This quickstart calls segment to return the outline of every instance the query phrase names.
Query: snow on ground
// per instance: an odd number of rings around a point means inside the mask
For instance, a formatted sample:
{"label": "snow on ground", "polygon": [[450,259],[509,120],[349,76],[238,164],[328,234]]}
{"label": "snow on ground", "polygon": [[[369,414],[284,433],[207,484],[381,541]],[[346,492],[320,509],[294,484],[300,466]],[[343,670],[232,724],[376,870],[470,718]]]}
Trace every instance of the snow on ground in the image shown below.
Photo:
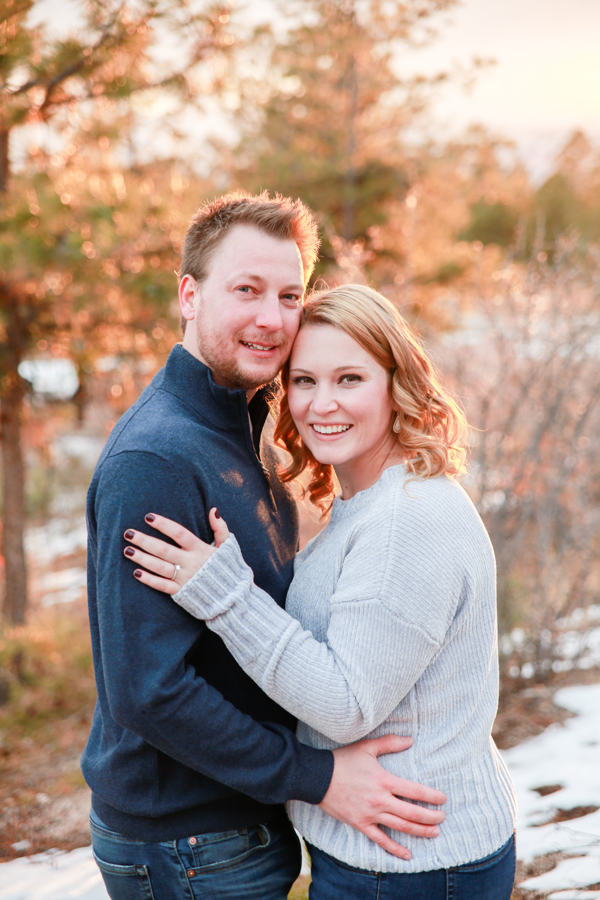
{"label": "snow on ground", "polygon": [[[550,822],[558,810],[574,810],[580,807],[600,807],[600,685],[565,688],[556,693],[554,701],[577,714],[563,726],[554,725],[538,736],[503,753],[514,781],[519,805],[517,829],[518,857],[524,861],[555,851],[567,851],[573,857],[562,861],[551,871],[523,882],[521,887],[546,893],[549,900],[600,900],[600,890],[585,890],[600,881],[600,810],[558,823]],[[51,851],[0,865],[0,900],[107,900],[107,895],[89,847],[66,853]],[[542,796],[536,789],[555,788]]]}
{"label": "snow on ground", "polygon": [[80,550],[85,550],[87,543],[87,534],[85,518],[82,514],[67,520],[53,518],[45,525],[39,527],[27,529],[24,542],[27,556],[35,560],[38,566],[48,565],[57,558],[70,555]]}
{"label": "snow on ground", "polygon": [[[570,671],[574,668],[586,669],[600,666],[600,628],[597,623],[600,622],[600,604],[593,604],[584,609],[578,608],[573,611],[570,616],[559,619],[556,624],[558,631],[554,636],[550,631],[541,632],[542,644],[546,641],[548,648],[555,641],[553,652],[554,660],[550,666],[554,672]],[[520,650],[528,643],[528,635],[523,628],[516,628],[500,637],[500,651],[508,657],[514,650]],[[513,677],[531,678],[535,673],[535,666],[527,660],[521,667],[513,666],[508,673]]]}
{"label": "snow on ground", "polygon": [[[600,810],[558,823],[550,822],[559,810],[574,810],[579,807],[600,807],[600,685],[563,688],[554,697],[555,702],[575,713],[577,717],[567,720],[564,726],[553,725],[540,735],[505,752],[504,756],[515,784],[518,801],[517,840],[519,858],[527,862],[538,856],[557,851],[566,851],[575,857],[561,862],[551,871],[523,882],[521,886],[529,890],[551,891],[552,900],[566,900],[586,896],[578,890],[600,882]],[[561,787],[542,797],[536,789]],[[591,891],[587,896],[600,898],[600,891]]]}
{"label": "snow on ground", "polygon": [[77,568],[70,568],[48,573],[38,580],[38,585],[43,593],[41,600],[41,606],[49,606],[61,603],[73,602],[79,599],[86,587],[87,579],[86,569],[79,567]]}
{"label": "snow on ground", "polygon": [[30,857],[19,859],[0,865],[0,900],[72,900],[109,900],[99,871],[93,858],[91,847],[84,847],[65,854],[58,851],[50,851]]}

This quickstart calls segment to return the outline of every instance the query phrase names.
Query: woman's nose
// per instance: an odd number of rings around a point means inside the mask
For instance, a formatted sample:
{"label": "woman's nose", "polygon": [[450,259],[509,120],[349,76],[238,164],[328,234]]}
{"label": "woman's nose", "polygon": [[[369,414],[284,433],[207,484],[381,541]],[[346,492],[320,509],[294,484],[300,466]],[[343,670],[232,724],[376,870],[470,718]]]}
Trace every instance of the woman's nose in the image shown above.
{"label": "woman's nose", "polygon": [[323,415],[335,411],[338,406],[337,402],[333,394],[325,388],[321,388],[316,391],[312,399],[311,406],[311,410],[317,415]]}

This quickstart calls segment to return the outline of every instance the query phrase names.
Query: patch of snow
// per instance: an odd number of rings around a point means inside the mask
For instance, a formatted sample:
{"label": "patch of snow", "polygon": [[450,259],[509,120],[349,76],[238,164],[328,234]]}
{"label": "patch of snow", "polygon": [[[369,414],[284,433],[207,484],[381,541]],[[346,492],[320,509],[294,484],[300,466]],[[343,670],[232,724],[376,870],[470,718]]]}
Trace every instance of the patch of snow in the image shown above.
{"label": "patch of snow", "polygon": [[0,900],[70,900],[74,898],[81,900],[108,900],[108,896],[99,870],[93,858],[91,847],[84,847],[68,853],[52,850],[26,858],[18,859],[0,865]]}
{"label": "patch of snow", "polygon": [[[600,617],[600,605],[592,605],[586,609],[577,609],[568,617],[558,620],[557,624],[559,631],[555,638],[554,653],[556,657],[551,665],[554,672],[568,671],[574,668],[586,669],[600,666],[600,628],[595,624]],[[523,629],[517,628],[501,636],[499,642],[500,652],[507,657],[515,650],[522,649],[527,642],[527,635]],[[535,673],[535,667],[526,662],[521,668],[514,666],[509,674],[515,677],[521,676],[527,678],[532,677]],[[542,645],[548,647],[552,645],[552,635],[550,631],[542,632]]]}
{"label": "patch of snow", "polygon": [[[515,785],[518,805],[517,830],[517,856],[526,863],[549,852],[564,851],[576,853],[576,858],[562,861],[551,871],[521,883],[525,889],[544,891],[584,888],[600,881],[600,810],[561,823],[549,823],[558,810],[570,810],[580,807],[600,806],[600,684],[561,689],[554,697],[555,702],[575,713],[575,718],[567,720],[563,726],[553,724],[541,734],[503,753]],[[535,790],[549,785],[562,785],[560,790],[541,796]],[[600,896],[599,892],[592,892],[592,896]]]}
{"label": "patch of snow", "polygon": [[87,464],[91,467],[95,465],[101,453],[105,443],[104,439],[98,437],[82,434],[63,434],[53,442],[53,446],[59,454],[63,454]]}
{"label": "patch of snow", "polygon": [[50,563],[54,559],[72,554],[81,549],[85,549],[87,544],[87,531],[84,516],[78,517],[67,522],[57,519],[53,519],[46,525],[36,528],[27,529],[24,542],[27,555],[35,559],[38,564],[42,565]]}
{"label": "patch of snow", "polygon": [[600,891],[584,891],[576,889],[578,890],[569,890],[554,892],[548,896],[548,900],[600,900]]}
{"label": "patch of snow", "polygon": [[63,590],[70,587],[83,587],[86,583],[86,570],[82,568],[70,568],[55,572],[51,572],[42,577],[39,583],[42,589],[48,591],[56,591]]}
{"label": "patch of snow", "polygon": [[[589,855],[596,850],[600,841],[600,810],[592,814],[560,823],[527,828],[517,829],[518,857],[525,862],[529,862],[535,857],[558,851],[570,851]],[[566,798],[560,802],[562,808],[569,809],[583,804],[575,802],[582,797],[576,797],[572,794],[570,799]],[[600,880],[600,876],[585,885]],[[563,801],[566,805],[562,806]]]}
{"label": "patch of snow", "polygon": [[95,364],[94,363],[96,371],[105,373],[118,370],[121,363],[121,358],[114,356],[107,356],[96,359]]}
{"label": "patch of snow", "polygon": [[557,652],[564,660],[575,660],[578,668],[588,668],[600,664],[600,627],[596,627],[585,630],[569,630],[560,635],[557,644]]}
{"label": "patch of snow", "polygon": [[521,889],[542,891],[583,888],[600,881],[600,859],[586,856],[563,860],[552,870],[536,877],[528,879],[520,884]]}
{"label": "patch of snow", "polygon": [[26,838],[22,840],[12,844],[11,846],[14,850],[18,852],[22,852],[28,850],[32,848],[32,842]]}
{"label": "patch of snow", "polygon": [[18,370],[21,377],[30,382],[35,393],[50,399],[69,400],[76,394],[79,388],[79,379],[77,369],[73,362],[69,359],[63,358],[54,358],[52,359],[44,359],[24,360],[18,365]]}
{"label": "patch of snow", "polygon": [[73,603],[79,600],[82,595],[82,590],[79,586],[75,588],[69,588],[59,592],[55,592],[43,595],[40,602],[43,607],[47,607],[67,603]]}
{"label": "patch of snow", "polygon": [[55,572],[49,573],[41,578],[39,583],[41,590],[46,591],[41,600],[42,606],[49,606],[61,603],[73,602],[79,599],[87,582],[87,574],[84,568],[70,568]]}

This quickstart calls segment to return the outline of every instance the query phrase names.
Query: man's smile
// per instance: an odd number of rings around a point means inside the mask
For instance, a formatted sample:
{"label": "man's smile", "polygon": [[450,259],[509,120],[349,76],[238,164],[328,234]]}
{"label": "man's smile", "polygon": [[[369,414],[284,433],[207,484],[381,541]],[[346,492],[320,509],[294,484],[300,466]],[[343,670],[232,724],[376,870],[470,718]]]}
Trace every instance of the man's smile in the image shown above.
{"label": "man's smile", "polygon": [[253,342],[241,341],[242,345],[252,350],[270,352],[274,350],[279,345],[275,344],[267,345]]}

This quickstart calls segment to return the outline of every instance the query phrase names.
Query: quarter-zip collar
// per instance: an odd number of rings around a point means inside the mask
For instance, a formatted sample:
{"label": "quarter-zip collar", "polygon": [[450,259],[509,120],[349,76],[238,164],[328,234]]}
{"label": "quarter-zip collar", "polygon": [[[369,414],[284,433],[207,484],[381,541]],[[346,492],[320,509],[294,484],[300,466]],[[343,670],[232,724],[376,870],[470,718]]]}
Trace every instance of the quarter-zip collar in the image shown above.
{"label": "quarter-zip collar", "polygon": [[[204,422],[218,429],[230,432],[239,431],[243,433],[254,452],[258,454],[261,433],[269,411],[269,407],[266,398],[272,394],[272,387],[268,385],[259,389],[248,405],[246,391],[242,389],[231,389],[216,384],[209,368],[185,349],[178,343],[173,348],[168,358],[160,388],[175,395],[193,409]],[[252,435],[250,431],[249,415],[252,419]]]}

